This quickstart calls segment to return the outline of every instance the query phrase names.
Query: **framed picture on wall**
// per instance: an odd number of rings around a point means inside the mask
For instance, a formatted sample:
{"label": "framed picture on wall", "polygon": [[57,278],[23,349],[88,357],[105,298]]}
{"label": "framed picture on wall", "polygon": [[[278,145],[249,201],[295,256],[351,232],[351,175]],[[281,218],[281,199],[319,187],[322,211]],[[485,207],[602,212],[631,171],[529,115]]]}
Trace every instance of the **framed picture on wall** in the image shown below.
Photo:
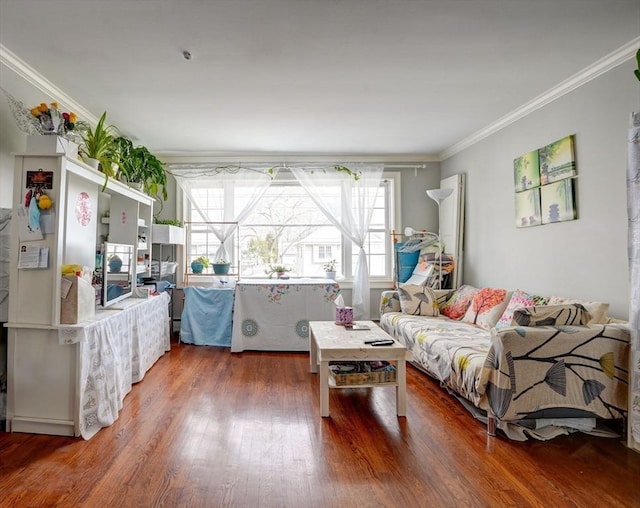
{"label": "framed picture on wall", "polygon": [[575,204],[574,179],[568,178],[541,187],[541,196],[542,224],[574,220],[578,217]]}
{"label": "framed picture on wall", "polygon": [[536,187],[522,192],[515,193],[516,225],[516,227],[521,228],[534,226],[542,224],[541,215],[540,187]]}
{"label": "framed picture on wall", "polygon": [[538,150],[539,154],[540,182],[543,186],[563,179],[572,177],[576,175],[575,150],[574,135],[569,135]]}
{"label": "framed picture on wall", "polygon": [[535,150],[514,159],[514,181],[516,193],[521,192],[536,187],[540,186],[540,176],[538,150]]}

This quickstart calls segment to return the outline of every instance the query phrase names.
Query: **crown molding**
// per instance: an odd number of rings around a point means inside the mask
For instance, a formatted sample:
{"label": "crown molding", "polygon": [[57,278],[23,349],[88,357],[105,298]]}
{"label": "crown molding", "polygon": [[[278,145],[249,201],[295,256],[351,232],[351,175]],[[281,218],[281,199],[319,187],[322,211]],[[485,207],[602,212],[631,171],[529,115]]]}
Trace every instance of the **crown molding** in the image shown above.
{"label": "crown molding", "polygon": [[157,156],[165,163],[191,163],[195,164],[206,163],[253,163],[279,163],[283,164],[300,163],[326,163],[332,161],[343,163],[382,163],[386,165],[402,164],[402,167],[421,168],[430,162],[440,162],[436,156],[428,154],[398,154],[394,155],[384,154],[375,155],[337,154],[318,154],[314,155],[308,154],[284,153],[267,153],[261,154],[251,153],[241,154],[237,153],[223,154],[209,154],[162,152],[157,152]]}
{"label": "crown molding", "polygon": [[39,73],[16,55],[5,46],[0,43],[0,65],[9,69],[36,88],[40,90],[57,102],[63,105],[73,111],[81,118],[91,124],[95,125],[100,120],[55,85]]}
{"label": "crown molding", "polygon": [[443,161],[506,127],[567,94],[634,57],[640,45],[640,37],[637,37],[611,53],[540,95],[468,137],[442,151],[439,156],[439,160]]}

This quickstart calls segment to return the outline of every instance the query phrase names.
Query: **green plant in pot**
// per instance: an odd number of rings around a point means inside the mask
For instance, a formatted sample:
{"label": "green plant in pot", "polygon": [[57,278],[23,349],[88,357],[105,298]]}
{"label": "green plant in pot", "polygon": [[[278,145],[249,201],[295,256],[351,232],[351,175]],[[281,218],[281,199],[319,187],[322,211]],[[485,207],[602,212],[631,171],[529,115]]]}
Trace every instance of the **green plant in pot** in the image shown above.
{"label": "green plant in pot", "polygon": [[119,167],[118,177],[122,180],[130,184],[138,184],[142,190],[151,196],[158,196],[167,201],[166,180],[166,170],[163,163],[144,146],[134,146],[130,139],[123,136],[118,136],[114,141],[115,152],[117,156]]}
{"label": "green plant in pot", "polygon": [[192,271],[195,275],[203,272],[203,270],[208,268],[210,264],[210,259],[206,256],[200,256],[192,261],[191,266]]}
{"label": "green plant in pot", "polygon": [[229,272],[231,264],[223,258],[220,258],[212,265],[214,273],[220,275],[227,275]]}
{"label": "green plant in pot", "polygon": [[277,278],[284,278],[286,273],[291,271],[291,269],[283,265],[276,264],[274,265],[269,265],[269,269],[266,272],[269,276],[271,278],[275,272]]}
{"label": "green plant in pot", "polygon": [[82,145],[80,150],[84,158],[98,160],[101,171],[105,174],[106,179],[114,176],[115,172],[112,166],[115,134],[116,128],[112,125],[105,125],[107,112],[104,112],[94,128],[88,127],[82,137]]}

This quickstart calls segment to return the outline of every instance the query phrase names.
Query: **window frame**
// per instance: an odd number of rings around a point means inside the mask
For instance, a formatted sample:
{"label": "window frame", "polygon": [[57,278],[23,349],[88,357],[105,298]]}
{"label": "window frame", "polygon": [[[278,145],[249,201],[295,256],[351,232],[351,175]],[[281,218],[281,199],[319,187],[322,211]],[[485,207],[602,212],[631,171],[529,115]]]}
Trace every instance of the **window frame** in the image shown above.
{"label": "window frame", "polygon": [[[381,186],[388,186],[385,195],[385,223],[384,228],[369,229],[369,233],[382,233],[385,237],[385,275],[369,276],[369,281],[375,283],[393,281],[393,241],[391,232],[396,229],[396,225],[400,219],[401,173],[397,171],[390,171],[383,171]],[[340,232],[342,247],[342,257],[339,264],[343,267],[343,277],[341,281],[350,284],[353,280],[353,262],[345,262],[352,259],[353,253],[353,243]],[[185,222],[189,222],[191,218],[191,204],[182,191],[176,201],[182,210],[182,214]],[[286,185],[290,184],[289,178],[290,174],[285,171],[280,171],[274,181],[285,180],[280,183]],[[188,247],[191,243],[189,238],[185,238],[184,255],[185,259],[189,257]],[[317,254],[314,247],[313,257],[315,262]],[[241,223],[238,228],[244,228]],[[236,231],[234,235],[240,234]]]}

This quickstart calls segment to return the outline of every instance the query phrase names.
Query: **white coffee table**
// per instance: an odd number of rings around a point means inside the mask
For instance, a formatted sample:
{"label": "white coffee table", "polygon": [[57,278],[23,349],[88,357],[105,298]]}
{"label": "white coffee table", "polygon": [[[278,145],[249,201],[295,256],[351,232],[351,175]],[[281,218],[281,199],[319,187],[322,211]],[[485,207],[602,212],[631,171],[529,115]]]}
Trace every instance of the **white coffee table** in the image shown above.
{"label": "white coffee table", "polygon": [[[309,321],[310,372],[315,373],[320,372],[320,412],[322,417],[329,417],[329,388],[356,388],[382,386],[396,386],[396,411],[398,416],[406,416],[406,360],[411,360],[411,353],[402,345],[395,340],[393,345],[376,347],[363,343],[367,340],[376,339],[392,339],[389,335],[372,321],[358,321],[359,324],[367,324],[371,330],[354,331],[336,324],[332,321]],[[397,362],[397,373],[395,382],[351,385],[330,386],[329,375],[329,362],[338,360],[353,361],[366,361],[377,360]]]}

